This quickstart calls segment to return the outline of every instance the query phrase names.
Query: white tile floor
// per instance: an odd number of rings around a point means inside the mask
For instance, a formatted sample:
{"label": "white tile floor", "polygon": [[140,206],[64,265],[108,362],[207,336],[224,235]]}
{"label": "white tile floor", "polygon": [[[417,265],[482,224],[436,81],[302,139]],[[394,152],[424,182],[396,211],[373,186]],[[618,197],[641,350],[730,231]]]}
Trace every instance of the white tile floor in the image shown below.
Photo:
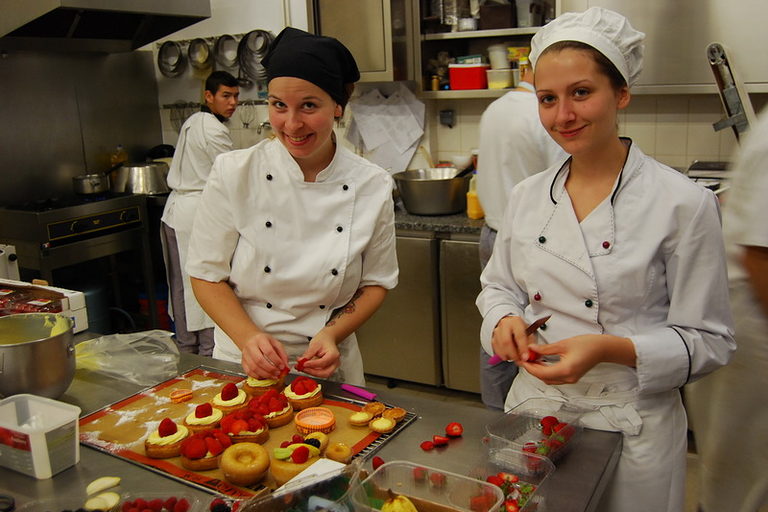
{"label": "white tile floor", "polygon": [[[387,388],[390,383],[395,382],[398,391],[423,397],[429,397],[441,401],[459,402],[465,405],[477,407],[484,407],[478,394],[470,393],[432,386],[400,381],[391,381],[385,378],[370,375],[366,375],[367,388],[375,391]],[[686,503],[685,512],[697,512],[698,479],[698,461],[695,453],[688,453]]]}

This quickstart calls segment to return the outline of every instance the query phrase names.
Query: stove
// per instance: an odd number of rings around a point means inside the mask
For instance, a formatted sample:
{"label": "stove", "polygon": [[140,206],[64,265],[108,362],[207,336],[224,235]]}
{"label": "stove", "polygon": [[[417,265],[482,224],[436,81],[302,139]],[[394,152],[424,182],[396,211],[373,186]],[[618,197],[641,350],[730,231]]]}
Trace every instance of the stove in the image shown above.
{"label": "stove", "polygon": [[[0,207],[0,244],[15,245],[19,268],[39,271],[41,278],[56,286],[53,270],[129,251],[139,253],[144,283],[150,304],[155,304],[155,290],[148,231],[146,196],[130,194],[105,194],[94,196],[71,196],[12,204]],[[155,308],[149,307],[151,328],[156,328],[158,320]]]}

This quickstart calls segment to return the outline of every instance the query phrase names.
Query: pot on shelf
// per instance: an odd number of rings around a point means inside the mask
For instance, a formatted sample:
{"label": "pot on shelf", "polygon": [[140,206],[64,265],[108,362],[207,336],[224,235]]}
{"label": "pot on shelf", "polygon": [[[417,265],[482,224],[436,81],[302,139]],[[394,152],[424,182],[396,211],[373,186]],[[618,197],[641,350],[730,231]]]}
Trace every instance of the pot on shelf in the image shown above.
{"label": "pot on shelf", "polygon": [[120,193],[145,194],[150,195],[170,192],[167,182],[167,175],[170,168],[165,162],[149,162],[145,163],[126,163],[111,173],[111,192]]}
{"label": "pot on shelf", "polygon": [[22,393],[28,393],[55,399],[61,396],[72,382],[75,372],[75,354],[73,332],[73,321],[64,315],[53,313],[26,313],[0,317],[0,398]]}
{"label": "pot on shelf", "polygon": [[456,177],[457,169],[453,167],[438,167],[399,172],[393,175],[401,198],[407,211],[412,214],[421,215],[443,215],[459,213],[466,210],[466,196],[471,176]]}

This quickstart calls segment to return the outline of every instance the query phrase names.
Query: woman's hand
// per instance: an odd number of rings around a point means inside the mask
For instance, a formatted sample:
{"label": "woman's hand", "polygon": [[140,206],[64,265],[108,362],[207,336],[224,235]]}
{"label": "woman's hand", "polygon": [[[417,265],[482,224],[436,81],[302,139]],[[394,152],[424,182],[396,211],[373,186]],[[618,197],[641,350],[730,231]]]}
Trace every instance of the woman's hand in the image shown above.
{"label": "woman's hand", "polygon": [[549,385],[571,384],[578,382],[580,378],[596,365],[601,362],[609,362],[634,367],[636,359],[634,345],[629,339],[606,334],[587,334],[564,339],[551,344],[533,345],[531,351],[544,356],[559,356],[559,361],[553,363],[531,362],[524,362],[518,363],[531,374]]}
{"label": "woman's hand", "polygon": [[526,336],[525,331],[527,326],[524,320],[518,316],[504,316],[497,324],[492,334],[492,346],[495,354],[505,361],[513,361],[519,364],[522,360],[522,356],[526,354],[528,345],[535,341],[534,335]]}
{"label": "woman's hand", "polygon": [[288,367],[288,360],[287,355],[280,341],[266,333],[260,332],[247,339],[241,348],[242,352],[242,366],[244,370],[248,375],[258,379],[278,379],[282,369]]}
{"label": "woman's hand", "polygon": [[336,370],[340,364],[340,355],[335,338],[329,333],[322,330],[310,340],[309,345],[303,356],[306,360],[303,367],[303,371],[308,374],[320,378],[329,378]]}

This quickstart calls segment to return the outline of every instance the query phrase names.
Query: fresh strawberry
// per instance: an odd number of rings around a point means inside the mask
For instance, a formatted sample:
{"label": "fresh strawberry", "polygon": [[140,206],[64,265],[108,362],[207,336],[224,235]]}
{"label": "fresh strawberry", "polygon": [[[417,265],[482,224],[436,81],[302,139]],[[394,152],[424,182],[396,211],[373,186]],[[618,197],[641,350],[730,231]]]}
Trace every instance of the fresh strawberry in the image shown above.
{"label": "fresh strawberry", "polygon": [[430,482],[434,488],[441,488],[445,485],[446,481],[446,475],[438,472],[434,472],[429,475]]}
{"label": "fresh strawberry", "polygon": [[267,407],[270,412],[277,412],[281,411],[285,408],[285,404],[280,400],[276,398],[271,398],[268,403]]}
{"label": "fresh strawberry", "polygon": [[504,482],[503,478],[502,478],[497,475],[491,475],[486,478],[487,482],[497,486],[500,487],[504,484]]}
{"label": "fresh strawberry", "polygon": [[248,424],[246,420],[241,419],[237,419],[231,426],[230,431],[233,435],[238,435],[242,431],[247,430]]}
{"label": "fresh strawberry", "polygon": [[529,441],[525,443],[523,447],[523,451],[530,453],[535,453],[537,448],[537,444]]}
{"label": "fresh strawberry", "polygon": [[212,456],[217,457],[222,451],[223,453],[224,447],[213,437],[206,437],[205,440],[208,452],[210,452]]}
{"label": "fresh strawberry", "polygon": [[219,429],[213,429],[211,432],[213,436],[225,449],[230,446],[231,446],[232,442],[230,437]]}
{"label": "fresh strawberry", "polygon": [[290,371],[288,367],[286,366],[281,370],[278,378],[283,378],[288,375]]}
{"label": "fresh strawberry", "polygon": [[425,451],[429,451],[433,449],[435,444],[431,441],[425,441],[420,444],[420,448]]}
{"label": "fresh strawberry", "polygon": [[446,426],[445,431],[447,436],[452,437],[460,437],[463,433],[463,427],[460,423],[456,422],[451,422]]}
{"label": "fresh strawberry", "polygon": [[170,496],[172,497],[167,498],[164,503],[164,508],[167,510],[171,511],[173,510],[175,505],[178,500],[175,496]]}
{"label": "fresh strawberry", "polygon": [[444,436],[437,435],[433,435],[432,441],[434,446],[444,446],[448,444],[449,440],[449,438]]}
{"label": "fresh strawberry", "polygon": [[303,395],[307,393],[308,392],[305,384],[303,380],[297,379],[298,380],[294,380],[291,386],[292,391],[298,395]]}
{"label": "fresh strawberry", "polygon": [[226,401],[231,400],[237,397],[239,392],[238,388],[235,384],[230,382],[225,385],[222,389],[221,394],[221,398]]}
{"label": "fresh strawberry", "polygon": [[166,437],[175,434],[178,430],[177,426],[175,422],[169,418],[164,418],[161,422],[158,427],[158,433],[160,437]]}
{"label": "fresh strawberry", "polygon": [[176,504],[175,503],[174,508],[172,512],[186,512],[190,509],[190,505],[189,501],[185,498],[181,498],[183,499],[178,500]]}
{"label": "fresh strawberry", "polygon": [[295,448],[291,455],[291,458],[294,463],[301,464],[305,463],[309,457],[309,448],[305,446],[300,446]]}
{"label": "fresh strawberry", "polygon": [[307,390],[307,392],[311,392],[315,390],[318,386],[317,382],[310,378],[306,377],[304,377],[305,386]]}
{"label": "fresh strawberry", "polygon": [[485,494],[480,494],[482,495],[477,495],[470,498],[470,510],[474,512],[488,512],[493,504],[493,497]]}
{"label": "fresh strawberry", "polygon": [[527,362],[535,362],[540,359],[540,354],[529,349],[525,360]]}
{"label": "fresh strawberry", "polygon": [[414,481],[419,482],[423,482],[426,480],[427,472],[426,468],[422,467],[415,467],[412,471]]}
{"label": "fresh strawberry", "polygon": [[379,456],[374,456],[372,460],[372,467],[374,471],[378,469],[379,467],[385,463],[385,461]]}
{"label": "fresh strawberry", "polygon": [[500,478],[502,481],[507,482],[515,483],[519,481],[519,477],[517,475],[505,472],[499,472],[496,476]]}
{"label": "fresh strawberry", "polygon": [[504,512],[519,512],[520,509],[518,504],[516,500],[506,500],[504,503]]}
{"label": "fresh strawberry", "polygon": [[231,430],[231,426],[236,420],[236,419],[233,414],[229,414],[225,416],[221,420],[220,424],[222,432],[230,432]]}
{"label": "fresh strawberry", "polygon": [[304,365],[308,359],[303,357],[298,359],[296,365],[295,364],[295,369],[300,372],[304,370]]}
{"label": "fresh strawberry", "polygon": [[248,431],[255,432],[257,432],[263,428],[263,426],[262,422],[257,419],[257,417],[252,417],[247,420],[248,427]]}
{"label": "fresh strawberry", "polygon": [[279,444],[280,448],[286,448],[292,444],[291,441],[283,441],[280,445]]}
{"label": "fresh strawberry", "polygon": [[219,498],[215,498],[210,504],[208,509],[212,512],[223,505],[226,506],[226,502],[223,499]]}
{"label": "fresh strawberry", "polygon": [[181,447],[181,454],[189,459],[199,459],[205,457],[208,450],[206,443],[203,438],[197,436],[193,436],[183,440]]}
{"label": "fresh strawberry", "polygon": [[163,508],[164,504],[163,500],[159,498],[157,498],[148,502],[147,506],[150,509],[154,512],[161,512]]}
{"label": "fresh strawberry", "polygon": [[197,406],[195,410],[195,417],[200,418],[204,418],[212,415],[212,405],[209,403],[204,403]]}
{"label": "fresh strawberry", "polygon": [[559,423],[559,421],[556,417],[552,416],[545,416],[540,420],[540,424],[542,428],[542,433],[547,436],[552,435],[552,430],[555,425]]}

